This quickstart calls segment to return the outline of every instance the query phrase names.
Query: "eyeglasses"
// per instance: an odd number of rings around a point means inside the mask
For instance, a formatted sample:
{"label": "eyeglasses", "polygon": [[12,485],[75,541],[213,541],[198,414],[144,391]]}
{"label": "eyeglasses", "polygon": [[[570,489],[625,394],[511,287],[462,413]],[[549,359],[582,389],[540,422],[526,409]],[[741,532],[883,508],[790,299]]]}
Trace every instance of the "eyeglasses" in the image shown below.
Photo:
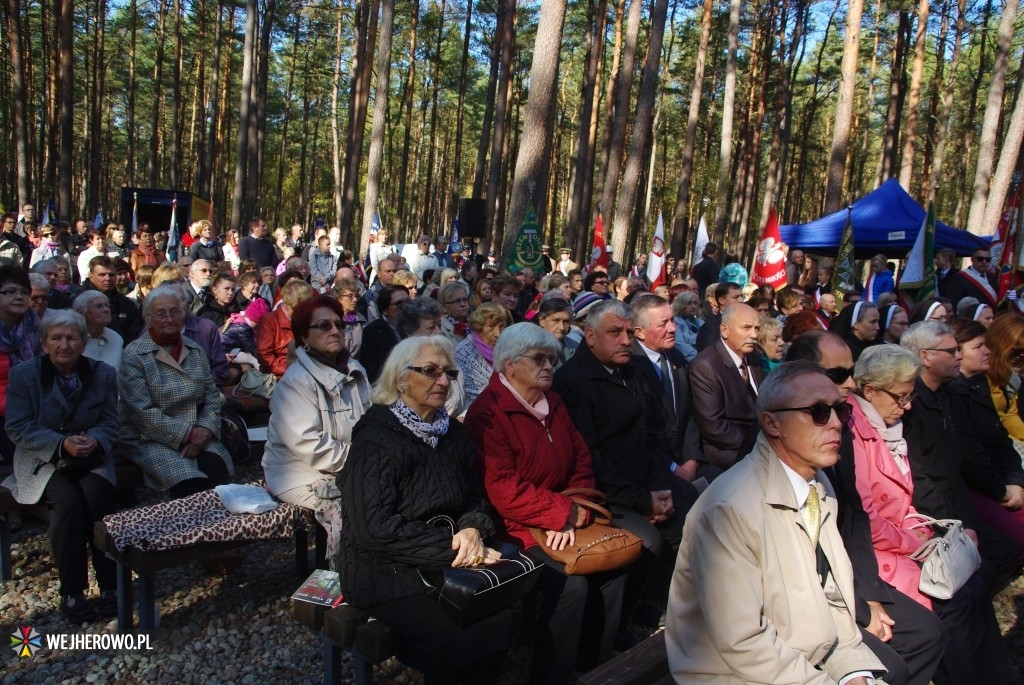
{"label": "eyeglasses", "polygon": [[904,409],[911,404],[911,403],[917,396],[917,392],[911,392],[905,395],[898,395],[888,390],[881,388],[876,388],[890,397],[896,402],[900,409]]}
{"label": "eyeglasses", "polygon": [[521,355],[520,358],[529,360],[535,365],[542,369],[545,363],[549,364],[553,367],[557,363],[558,359],[556,355],[535,354],[533,355]]}
{"label": "eyeglasses", "polygon": [[809,414],[813,422],[817,426],[823,426],[827,425],[831,418],[833,410],[841,423],[845,424],[849,422],[852,416],[852,407],[849,403],[841,401],[831,405],[823,402],[816,403],[806,407],[782,408],[770,410],[773,413],[792,411],[797,411]]}
{"label": "eyeglasses", "polygon": [[992,257],[972,256],[972,259],[976,261],[986,262],[990,262]]}
{"label": "eyeglasses", "polygon": [[438,380],[442,375],[446,375],[451,382],[457,381],[459,373],[459,369],[445,369],[439,366],[427,366],[421,367],[407,366],[405,369],[416,372],[433,380]]}
{"label": "eyeglasses", "polygon": [[181,318],[184,312],[180,309],[172,309],[170,310],[157,310],[150,313],[153,319],[160,320],[171,320]]}
{"label": "eyeglasses", "polygon": [[328,334],[334,327],[340,332],[344,332],[347,323],[342,320],[328,321],[330,320],[322,320],[314,324],[311,324],[311,327]]}
{"label": "eyeglasses", "polygon": [[22,288],[8,288],[6,289],[0,290],[0,295],[7,297],[29,297],[32,291]]}
{"label": "eyeglasses", "polygon": [[595,280],[594,283],[596,285],[609,285],[609,280],[605,280],[601,279],[603,280]]}
{"label": "eyeglasses", "polygon": [[344,293],[339,296],[339,297],[344,299],[348,299],[357,300],[359,296],[355,293]]}
{"label": "eyeglasses", "polygon": [[831,367],[824,370],[824,374],[836,385],[841,385],[854,375],[854,367]]}
{"label": "eyeglasses", "polygon": [[935,351],[944,352],[949,354],[955,356],[959,349],[958,347],[949,347],[947,348],[923,348],[927,351]]}
{"label": "eyeglasses", "polygon": [[469,299],[465,297],[456,299],[450,300],[445,303],[447,305],[455,305],[468,304]]}

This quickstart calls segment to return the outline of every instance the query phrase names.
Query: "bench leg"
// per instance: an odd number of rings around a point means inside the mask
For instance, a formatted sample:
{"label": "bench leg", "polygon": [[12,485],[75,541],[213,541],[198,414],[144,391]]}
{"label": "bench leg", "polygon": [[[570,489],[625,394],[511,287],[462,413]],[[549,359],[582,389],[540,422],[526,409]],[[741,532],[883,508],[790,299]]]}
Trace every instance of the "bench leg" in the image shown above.
{"label": "bench leg", "polygon": [[0,518],[0,579],[5,581],[13,579],[11,550],[12,538],[9,528],[9,523],[7,515]]}
{"label": "bench leg", "polygon": [[320,569],[328,569],[326,555],[327,557],[327,531],[323,526],[318,524],[314,527],[315,536],[315,568]]}
{"label": "bench leg", "polygon": [[338,685],[342,682],[343,668],[343,650],[326,637],[323,637],[324,661],[324,685]]}
{"label": "bench leg", "polygon": [[308,575],[308,532],[306,529],[296,528],[294,532],[295,550],[295,560],[296,576],[303,578]]}
{"label": "bench leg", "polygon": [[122,562],[116,561],[118,608],[118,633],[125,633],[132,632],[134,621],[134,616],[132,578],[132,571]]}
{"label": "bench leg", "polygon": [[151,574],[140,576],[139,609],[140,632],[149,634],[155,631],[157,618],[156,615],[154,577]]}
{"label": "bench leg", "polygon": [[357,653],[352,652],[352,656],[354,667],[354,681],[356,685],[373,685],[373,664],[369,661]]}

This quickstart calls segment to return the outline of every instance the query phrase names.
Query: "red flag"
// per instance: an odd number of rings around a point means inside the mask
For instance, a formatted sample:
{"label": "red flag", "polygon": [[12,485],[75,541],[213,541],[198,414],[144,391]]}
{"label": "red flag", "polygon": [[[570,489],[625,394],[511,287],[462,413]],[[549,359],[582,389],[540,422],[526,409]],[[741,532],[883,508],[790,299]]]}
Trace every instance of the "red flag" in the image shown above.
{"label": "red flag", "polygon": [[759,286],[767,284],[778,287],[785,284],[786,280],[785,264],[786,260],[785,254],[782,249],[782,245],[775,208],[772,207],[765,227],[758,245],[751,281]]}
{"label": "red flag", "polygon": [[596,222],[594,232],[593,246],[591,252],[591,258],[588,266],[588,270],[592,270],[595,266],[602,266],[606,272],[609,265],[606,245],[603,228],[603,219],[599,212]]}
{"label": "red flag", "polygon": [[1016,287],[1019,282],[1015,261],[1018,257],[1017,246],[1019,242],[1018,230],[1022,200],[1024,193],[1024,182],[1022,182],[1016,193],[1008,199],[1000,218],[997,235],[997,244],[992,245],[992,253],[999,249],[998,262],[998,271],[999,275],[997,299],[1002,300],[1008,291]]}

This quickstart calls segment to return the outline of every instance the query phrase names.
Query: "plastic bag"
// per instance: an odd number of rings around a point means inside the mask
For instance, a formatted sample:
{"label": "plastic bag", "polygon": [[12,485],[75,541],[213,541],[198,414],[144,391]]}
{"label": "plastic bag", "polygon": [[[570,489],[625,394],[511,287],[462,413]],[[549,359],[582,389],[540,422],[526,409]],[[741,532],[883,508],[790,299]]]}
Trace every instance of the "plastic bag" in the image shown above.
{"label": "plastic bag", "polygon": [[227,484],[214,487],[216,492],[224,506],[232,513],[237,514],[251,513],[249,514],[261,513],[275,509],[279,505],[264,488],[254,485]]}

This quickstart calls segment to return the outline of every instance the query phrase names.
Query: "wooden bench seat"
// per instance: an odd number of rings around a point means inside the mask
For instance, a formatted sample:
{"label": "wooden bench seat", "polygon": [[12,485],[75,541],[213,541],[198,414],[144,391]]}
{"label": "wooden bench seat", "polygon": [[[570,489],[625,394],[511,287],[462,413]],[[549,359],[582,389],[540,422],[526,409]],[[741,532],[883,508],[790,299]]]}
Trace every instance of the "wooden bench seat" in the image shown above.
{"label": "wooden bench seat", "polygon": [[580,677],[576,685],[669,685],[673,682],[669,670],[666,651],[664,631],[660,631],[627,651],[623,652]]}
{"label": "wooden bench seat", "polygon": [[324,655],[324,685],[337,685],[342,682],[342,670],[343,654],[349,653],[353,661],[353,674],[356,685],[371,685],[373,681],[373,667],[394,656],[397,648],[397,636],[390,628],[381,622],[372,620],[369,614],[352,606],[344,605],[333,609],[302,601],[293,600],[293,615],[298,622],[322,636]]}

